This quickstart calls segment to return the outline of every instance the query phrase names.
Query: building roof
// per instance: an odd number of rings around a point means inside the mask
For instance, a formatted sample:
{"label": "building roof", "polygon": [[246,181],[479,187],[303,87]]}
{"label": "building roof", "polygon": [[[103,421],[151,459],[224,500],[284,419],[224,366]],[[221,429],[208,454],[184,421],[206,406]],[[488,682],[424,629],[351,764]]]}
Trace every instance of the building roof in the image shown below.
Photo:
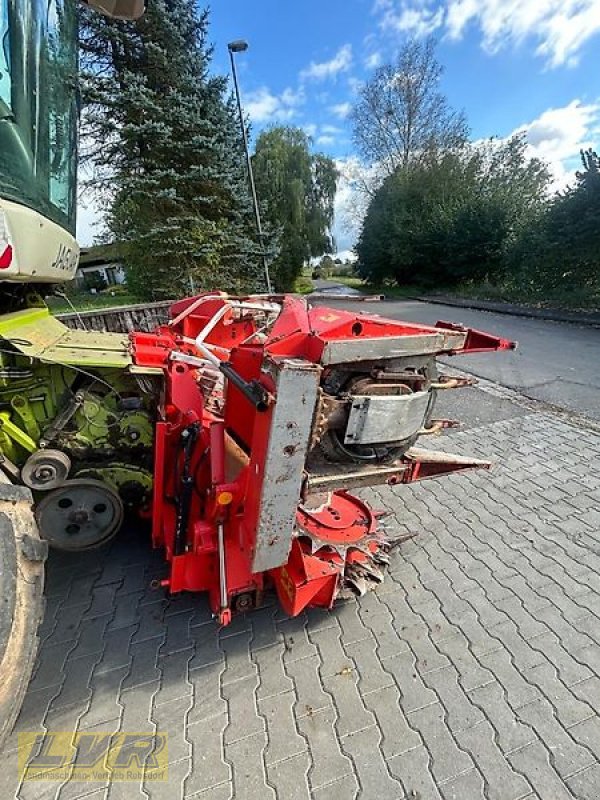
{"label": "building roof", "polygon": [[122,260],[121,246],[118,242],[106,245],[98,245],[81,249],[79,266],[83,268],[86,267],[100,267],[121,262]]}

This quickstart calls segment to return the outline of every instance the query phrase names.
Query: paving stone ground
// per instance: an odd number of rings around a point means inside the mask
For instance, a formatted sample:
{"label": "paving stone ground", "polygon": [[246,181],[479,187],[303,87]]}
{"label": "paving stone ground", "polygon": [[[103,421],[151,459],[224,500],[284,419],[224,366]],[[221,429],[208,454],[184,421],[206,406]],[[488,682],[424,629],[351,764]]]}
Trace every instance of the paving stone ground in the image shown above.
{"label": "paving stone ground", "polygon": [[[493,458],[494,471],[464,474],[415,486],[368,492],[372,504],[392,511],[388,524],[394,530],[420,533],[394,553],[385,584],[359,601],[341,605],[332,613],[316,611],[288,620],[273,602],[219,631],[200,596],[167,599],[149,584],[162,573],[161,557],[150,551],[144,533],[129,530],[108,549],[75,557],[53,554],[48,568],[47,603],[39,662],[14,733],[4,752],[0,797],[114,800],[121,798],[326,800],[336,798],[439,800],[557,800],[600,796],[600,434],[556,415],[520,409],[519,414],[478,425],[443,440],[449,450]],[[143,783],[17,782],[17,732],[49,730],[102,732],[157,731],[169,733],[169,780]]]}

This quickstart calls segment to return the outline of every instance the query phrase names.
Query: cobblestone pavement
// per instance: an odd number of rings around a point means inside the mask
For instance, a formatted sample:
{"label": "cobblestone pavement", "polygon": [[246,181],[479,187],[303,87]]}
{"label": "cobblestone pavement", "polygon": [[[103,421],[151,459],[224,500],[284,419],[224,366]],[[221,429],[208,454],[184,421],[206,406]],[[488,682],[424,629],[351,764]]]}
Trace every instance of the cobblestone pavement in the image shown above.
{"label": "cobblestone pavement", "polygon": [[289,620],[272,604],[218,631],[201,597],[185,596],[169,600],[149,585],[161,571],[161,557],[149,552],[145,536],[130,532],[109,549],[77,558],[53,555],[49,563],[47,611],[39,663],[16,730],[159,731],[169,733],[169,782],[95,784],[72,781],[16,784],[16,731],[6,748],[0,798],[77,798],[193,797],[198,800],[327,798],[485,800],[599,798],[600,789],[600,434],[552,414],[521,409],[520,415],[477,426],[446,439],[448,449],[496,459],[493,472],[462,474],[412,488],[373,490],[368,498],[398,515],[389,526],[421,533],[395,553],[385,583],[360,601],[340,605],[334,613],[314,612]]}

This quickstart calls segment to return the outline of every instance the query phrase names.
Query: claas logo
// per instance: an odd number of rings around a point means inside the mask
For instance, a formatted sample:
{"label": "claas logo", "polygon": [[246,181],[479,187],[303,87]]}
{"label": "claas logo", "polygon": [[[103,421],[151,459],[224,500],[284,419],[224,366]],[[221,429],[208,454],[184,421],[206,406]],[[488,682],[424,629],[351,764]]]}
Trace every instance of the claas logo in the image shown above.
{"label": "claas logo", "polygon": [[168,764],[167,734],[144,732],[118,732],[74,732],[18,733],[18,759],[19,775],[23,780],[46,781],[62,780],[93,781],[103,780],[112,781],[158,781],[167,780]]}

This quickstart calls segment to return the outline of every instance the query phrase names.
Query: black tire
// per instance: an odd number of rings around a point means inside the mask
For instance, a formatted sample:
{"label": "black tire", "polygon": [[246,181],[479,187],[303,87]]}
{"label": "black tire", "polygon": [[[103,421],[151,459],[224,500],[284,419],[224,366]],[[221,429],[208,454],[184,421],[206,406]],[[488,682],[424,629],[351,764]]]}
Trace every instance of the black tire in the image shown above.
{"label": "black tire", "polygon": [[[326,461],[335,463],[378,464],[388,465],[396,462],[415,444],[419,437],[418,433],[402,441],[392,441],[371,446],[352,445],[345,445],[340,436],[340,431],[333,429],[328,429],[324,434],[319,442],[318,447]],[[350,378],[334,370],[325,382],[324,389],[334,395],[346,391],[352,394],[354,382],[358,379],[354,374]],[[424,389],[428,389],[430,385],[437,377],[437,368],[434,358],[428,366]],[[435,392],[431,394],[424,421],[426,427],[432,418],[436,397]]]}
{"label": "black tire", "polygon": [[40,539],[32,510],[32,495],[27,488],[0,483],[0,748],[12,729],[21,707],[32,673],[38,646],[38,629],[44,612],[44,564],[47,554],[47,544]]}
{"label": "black tire", "polygon": [[402,442],[385,443],[377,446],[363,447],[355,445],[345,446],[340,439],[337,430],[328,430],[320,440],[319,446],[324,456],[325,460],[334,463],[378,464],[387,465],[393,464],[401,458],[409,448],[413,446],[418,438],[418,434]]}

